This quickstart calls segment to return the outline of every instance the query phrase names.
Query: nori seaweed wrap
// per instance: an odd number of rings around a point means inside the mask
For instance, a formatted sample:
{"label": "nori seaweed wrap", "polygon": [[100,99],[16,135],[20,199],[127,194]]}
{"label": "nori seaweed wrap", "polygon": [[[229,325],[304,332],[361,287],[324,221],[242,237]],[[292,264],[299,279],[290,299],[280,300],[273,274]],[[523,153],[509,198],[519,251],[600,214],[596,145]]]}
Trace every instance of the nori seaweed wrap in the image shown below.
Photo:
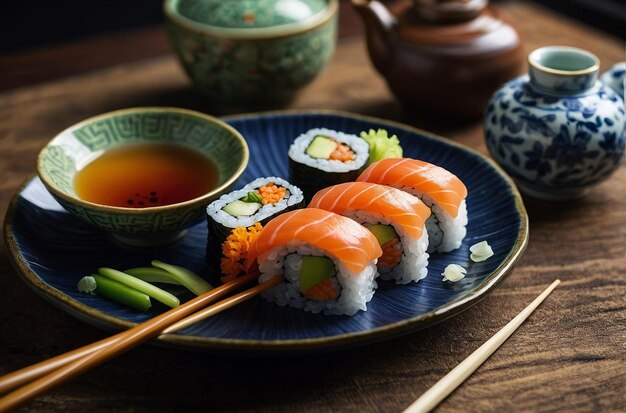
{"label": "nori seaweed wrap", "polygon": [[301,188],[307,202],[320,190],[326,187],[345,182],[354,181],[367,166],[369,155],[369,145],[365,140],[357,136],[322,128],[316,128],[308,131],[297,137],[289,149],[289,168],[290,180]]}
{"label": "nori seaweed wrap", "polygon": [[222,255],[222,245],[235,227],[249,227],[259,222],[263,225],[276,216],[286,212],[304,207],[304,200],[302,192],[297,186],[292,185],[284,179],[277,177],[264,177],[258,178],[244,186],[242,189],[223,195],[218,199],[212,202],[207,208],[208,240],[206,261],[219,263]]}

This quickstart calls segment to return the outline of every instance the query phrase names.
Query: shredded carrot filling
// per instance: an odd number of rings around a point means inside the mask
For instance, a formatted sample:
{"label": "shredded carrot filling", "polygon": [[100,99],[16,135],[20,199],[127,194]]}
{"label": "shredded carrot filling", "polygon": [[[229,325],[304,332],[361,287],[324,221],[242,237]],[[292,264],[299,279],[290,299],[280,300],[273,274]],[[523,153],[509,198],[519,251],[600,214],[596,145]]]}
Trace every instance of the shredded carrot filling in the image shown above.
{"label": "shredded carrot filling", "polygon": [[340,142],[336,142],[337,146],[335,150],[330,154],[329,160],[338,160],[344,162],[352,161],[355,157],[355,153],[351,150],[349,146],[345,144]]}
{"label": "shredded carrot filling", "polygon": [[325,280],[315,285],[307,290],[303,292],[303,295],[308,298],[319,301],[334,300],[337,298],[337,291],[332,282],[331,279],[325,279]]}
{"label": "shredded carrot filling", "polygon": [[265,205],[270,204],[274,204],[284,198],[286,192],[286,188],[276,185],[272,182],[268,182],[267,184],[263,186],[258,189],[260,195],[262,199],[262,204]]}
{"label": "shredded carrot filling", "polygon": [[220,267],[221,271],[224,275],[220,280],[225,283],[234,279],[241,275],[245,274],[244,263],[247,257],[250,244],[257,238],[263,228],[261,224],[257,222],[253,226],[245,227],[238,227],[233,229],[222,246],[223,257],[221,258]]}
{"label": "shredded carrot filling", "polygon": [[381,265],[385,267],[392,268],[396,266],[401,260],[402,250],[396,246],[400,243],[399,238],[395,238],[380,246],[383,252],[382,256],[378,259],[378,265]]}

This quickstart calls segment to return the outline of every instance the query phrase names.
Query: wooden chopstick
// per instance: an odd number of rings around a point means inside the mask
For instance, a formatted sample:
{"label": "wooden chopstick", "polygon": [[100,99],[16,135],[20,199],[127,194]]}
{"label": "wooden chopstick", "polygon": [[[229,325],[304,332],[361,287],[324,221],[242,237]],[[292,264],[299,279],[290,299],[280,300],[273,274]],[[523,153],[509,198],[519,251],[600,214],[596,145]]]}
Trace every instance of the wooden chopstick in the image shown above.
{"label": "wooden chopstick", "polygon": [[406,409],[402,413],[425,413],[430,411],[435,407],[475,371],[489,356],[495,352],[545,299],[561,281],[557,279],[548,287],[532,302],[506,325],[499,331],[434,385]]}
{"label": "wooden chopstick", "polygon": [[[91,353],[105,348],[118,340],[126,331],[120,333],[99,341],[30,366],[8,374],[0,378],[0,394],[3,394],[21,385],[31,381],[67,364]],[[252,281],[255,276],[252,275],[239,278],[207,292],[204,306],[232,291]],[[137,325],[135,328],[141,327]],[[180,306],[179,309],[184,306]]]}
{"label": "wooden chopstick", "polygon": [[[172,332],[232,307],[282,282],[282,277],[275,277],[267,281],[201,310],[205,306],[223,295],[256,279],[259,274],[253,273],[234,280],[197,297],[182,305],[166,312],[132,328],[108,338],[9,374],[0,378],[0,389],[7,391],[27,382],[32,381],[0,399],[0,412],[4,412],[16,407],[39,394],[60,384],[134,347],[147,340],[165,332]],[[197,314],[189,315],[199,310]]]}

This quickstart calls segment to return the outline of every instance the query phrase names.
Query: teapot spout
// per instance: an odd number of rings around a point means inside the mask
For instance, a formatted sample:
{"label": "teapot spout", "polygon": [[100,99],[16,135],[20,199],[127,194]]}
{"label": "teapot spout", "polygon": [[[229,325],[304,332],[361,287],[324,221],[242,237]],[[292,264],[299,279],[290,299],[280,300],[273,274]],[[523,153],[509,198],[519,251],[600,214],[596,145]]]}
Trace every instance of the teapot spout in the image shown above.
{"label": "teapot spout", "polygon": [[366,32],[366,38],[369,55],[374,65],[379,72],[383,74],[387,71],[394,45],[392,43],[391,38],[393,30],[397,23],[397,19],[381,2],[374,0],[352,0],[352,5],[363,19]]}

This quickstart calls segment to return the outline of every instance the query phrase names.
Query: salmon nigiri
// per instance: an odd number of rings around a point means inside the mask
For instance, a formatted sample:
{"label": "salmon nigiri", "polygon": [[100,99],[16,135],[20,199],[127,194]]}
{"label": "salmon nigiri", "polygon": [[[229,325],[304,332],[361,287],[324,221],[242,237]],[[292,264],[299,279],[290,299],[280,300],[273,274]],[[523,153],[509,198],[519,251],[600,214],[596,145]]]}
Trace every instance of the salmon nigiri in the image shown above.
{"label": "salmon nigiri", "polygon": [[466,233],[467,215],[466,203],[467,189],[461,180],[452,173],[441,167],[423,161],[407,158],[382,159],[372,164],[358,177],[357,181],[369,182],[392,186],[401,189],[418,197],[432,208],[432,215],[426,223],[429,235],[429,246],[428,251],[446,252],[459,248]]}
{"label": "salmon nigiri", "polygon": [[285,276],[285,282],[267,292],[264,297],[281,305],[288,305],[314,312],[322,311],[332,314],[353,314],[360,310],[365,310],[367,302],[372,298],[375,287],[376,263],[382,252],[376,237],[367,229],[350,219],[331,212],[315,208],[306,208],[283,214],[271,220],[250,246],[246,265],[250,271],[257,263],[261,274],[260,281],[280,275]]}
{"label": "salmon nigiri", "polygon": [[395,279],[399,284],[419,280],[427,275],[428,255],[426,251],[428,244],[428,236],[424,224],[432,212],[419,198],[393,187],[364,182],[348,182],[321,190],[312,199],[308,207],[325,209],[351,218],[367,227],[376,237],[384,253],[378,261],[378,269],[383,279]]}

